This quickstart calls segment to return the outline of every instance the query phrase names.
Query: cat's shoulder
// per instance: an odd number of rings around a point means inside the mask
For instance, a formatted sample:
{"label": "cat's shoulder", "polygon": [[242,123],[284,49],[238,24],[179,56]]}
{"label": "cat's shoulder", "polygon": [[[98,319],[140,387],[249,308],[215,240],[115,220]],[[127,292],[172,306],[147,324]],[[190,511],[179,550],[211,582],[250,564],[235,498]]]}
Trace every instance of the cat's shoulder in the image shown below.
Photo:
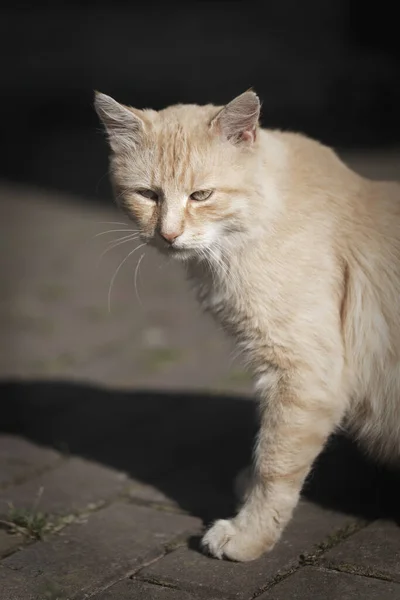
{"label": "cat's shoulder", "polygon": [[325,144],[320,141],[300,132],[290,131],[279,129],[262,129],[265,138],[273,139],[279,142],[285,146],[287,150],[293,153],[321,154],[336,155],[335,149]]}

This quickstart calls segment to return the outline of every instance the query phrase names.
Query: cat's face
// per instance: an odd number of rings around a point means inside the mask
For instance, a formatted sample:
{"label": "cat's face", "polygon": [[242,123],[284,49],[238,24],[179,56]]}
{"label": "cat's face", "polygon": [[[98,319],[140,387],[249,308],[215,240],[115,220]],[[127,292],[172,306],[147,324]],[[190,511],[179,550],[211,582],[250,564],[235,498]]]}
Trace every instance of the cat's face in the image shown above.
{"label": "cat's face", "polygon": [[96,94],[96,110],[106,127],[112,152],[111,171],[117,202],[137,225],[143,240],[176,258],[185,259],[197,256],[201,258],[222,247],[224,239],[245,230],[249,198],[249,163],[254,160],[260,105],[257,96],[252,92],[246,92],[224,107],[186,105],[174,106],[159,112],[149,110],[141,111],[123,106],[103,94]]}

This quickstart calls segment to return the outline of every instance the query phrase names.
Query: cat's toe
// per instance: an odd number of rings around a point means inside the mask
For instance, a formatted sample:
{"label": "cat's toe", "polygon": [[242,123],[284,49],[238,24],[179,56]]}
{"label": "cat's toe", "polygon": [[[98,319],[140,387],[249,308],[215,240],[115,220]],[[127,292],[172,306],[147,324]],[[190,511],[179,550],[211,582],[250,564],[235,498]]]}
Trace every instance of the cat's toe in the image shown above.
{"label": "cat's toe", "polygon": [[233,561],[244,562],[253,560],[259,557],[265,549],[255,541],[240,532],[232,521],[228,520],[219,520],[207,531],[202,540],[202,546],[211,555],[219,559],[225,558]]}
{"label": "cat's toe", "polygon": [[235,533],[235,529],[230,520],[217,520],[214,524],[205,534],[202,540],[202,546],[206,552],[219,559],[222,559],[224,555],[224,548],[231,538]]}

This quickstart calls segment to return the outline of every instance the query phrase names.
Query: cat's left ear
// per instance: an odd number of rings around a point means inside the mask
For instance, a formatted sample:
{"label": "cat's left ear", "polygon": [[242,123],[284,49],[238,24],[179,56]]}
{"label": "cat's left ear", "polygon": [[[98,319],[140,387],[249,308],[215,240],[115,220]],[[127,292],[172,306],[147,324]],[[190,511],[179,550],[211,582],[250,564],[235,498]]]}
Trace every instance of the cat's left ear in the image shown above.
{"label": "cat's left ear", "polygon": [[96,92],[94,106],[99,117],[106,129],[111,149],[116,152],[125,149],[130,149],[139,142],[141,136],[144,131],[144,123],[134,110],[127,107],[119,103],[109,96],[100,92]]}
{"label": "cat's left ear", "polygon": [[224,107],[211,122],[211,128],[230,141],[235,144],[252,144],[256,138],[261,106],[260,101],[255,92],[251,91],[247,91],[237,97]]}

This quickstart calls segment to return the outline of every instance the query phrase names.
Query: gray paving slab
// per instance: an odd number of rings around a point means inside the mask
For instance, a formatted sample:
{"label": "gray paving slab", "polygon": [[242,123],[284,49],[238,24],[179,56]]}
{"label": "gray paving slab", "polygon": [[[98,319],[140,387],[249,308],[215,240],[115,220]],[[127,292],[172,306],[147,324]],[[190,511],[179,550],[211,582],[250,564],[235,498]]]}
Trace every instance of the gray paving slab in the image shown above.
{"label": "gray paving slab", "polygon": [[10,534],[7,528],[3,529],[0,529],[0,558],[1,558],[10,554],[26,544],[27,542],[25,536],[18,534]]}
{"label": "gray paving slab", "polygon": [[[19,573],[5,567],[0,564],[0,600],[37,600],[37,595],[32,588],[32,583],[30,579]],[[42,591],[45,593],[45,589]]]}
{"label": "gray paving slab", "polygon": [[380,577],[387,578],[400,583],[400,527],[389,521],[380,520],[367,527],[324,555],[322,563],[328,566],[350,573],[357,573],[369,575],[373,577]]}
{"label": "gray paving slab", "polygon": [[[190,593],[177,589],[156,585],[133,581],[128,579],[118,583],[93,598],[93,600],[197,600],[195,596]],[[210,597],[209,600],[216,600],[216,598]]]}
{"label": "gray paving slab", "polygon": [[7,505],[11,503],[14,507],[29,509],[33,506],[41,512],[59,515],[76,512],[84,509],[89,505],[105,502],[119,493],[126,487],[127,483],[126,475],[80,458],[71,458],[66,460],[54,469],[0,493],[0,514],[6,513]]}
{"label": "gray paving slab", "polygon": [[58,534],[53,535],[22,550],[3,560],[2,565],[17,572],[30,579],[33,591],[38,593],[47,585],[60,589],[67,598],[82,599],[90,592],[95,592],[133,572],[141,566],[163,554],[166,545],[181,535],[198,530],[200,526],[199,520],[192,517],[148,509],[122,503],[116,503],[89,516],[85,522],[79,522],[68,527]]}
{"label": "gray paving slab", "polygon": [[60,459],[60,454],[50,448],[41,447],[26,440],[19,436],[2,434],[0,437],[0,490],[8,485],[25,479],[37,472],[55,465]]}
{"label": "gray paving slab", "polygon": [[237,563],[212,559],[199,553],[197,548],[182,547],[140,571],[136,577],[144,580],[160,582],[182,588],[207,597],[213,592],[217,592],[223,597],[247,600],[275,578],[277,573],[289,571],[298,564],[300,555],[310,551],[332,534],[349,523],[349,517],[321,509],[303,500],[296,511],[293,519],[282,538],[273,550],[257,560],[249,563]]}
{"label": "gray paving slab", "polygon": [[400,596],[400,584],[389,582],[369,577],[355,576],[334,571],[309,567],[305,567],[274,586],[270,590],[259,596],[257,600],[384,600],[398,600]]}

